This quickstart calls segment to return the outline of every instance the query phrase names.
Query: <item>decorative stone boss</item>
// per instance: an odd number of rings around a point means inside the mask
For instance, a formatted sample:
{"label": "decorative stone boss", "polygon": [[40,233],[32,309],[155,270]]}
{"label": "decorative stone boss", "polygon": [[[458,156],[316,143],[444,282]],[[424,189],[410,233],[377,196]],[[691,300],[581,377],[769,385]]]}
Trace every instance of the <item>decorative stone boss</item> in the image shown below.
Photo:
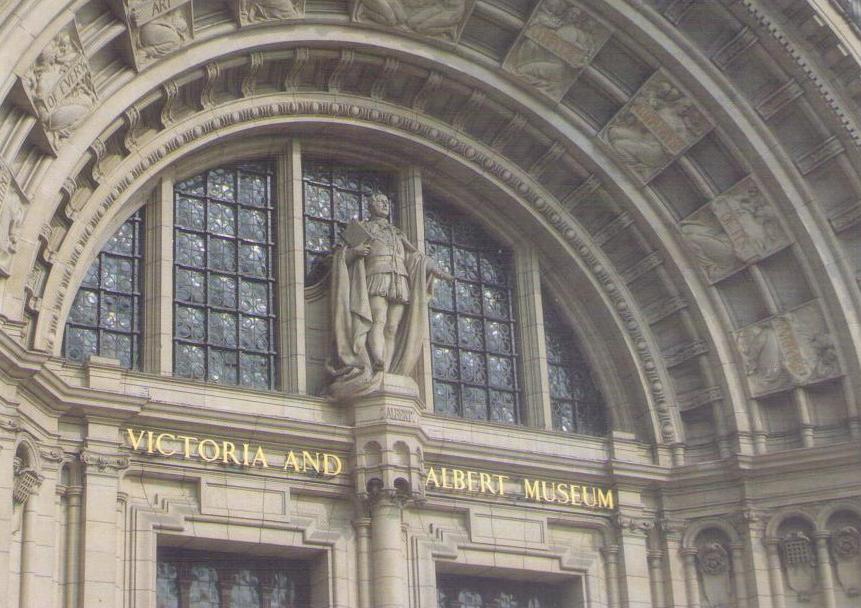
{"label": "decorative stone boss", "polygon": [[365,395],[378,390],[386,373],[408,376],[413,372],[426,337],[426,318],[428,301],[432,293],[433,277],[452,281],[452,276],[440,269],[411,243],[400,229],[389,222],[390,202],[385,194],[375,193],[369,202],[370,220],[349,223],[342,235],[344,243],[333,253],[330,280],[331,326],[334,338],[333,351],[327,366],[332,378],[328,394],[335,399]]}

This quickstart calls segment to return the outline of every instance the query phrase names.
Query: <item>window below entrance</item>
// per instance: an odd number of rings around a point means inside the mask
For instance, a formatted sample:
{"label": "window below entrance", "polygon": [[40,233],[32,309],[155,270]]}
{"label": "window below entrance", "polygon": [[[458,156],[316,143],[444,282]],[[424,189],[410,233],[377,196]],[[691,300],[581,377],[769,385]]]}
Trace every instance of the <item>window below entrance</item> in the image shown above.
{"label": "window below entrance", "polygon": [[567,608],[581,605],[579,582],[561,583],[551,582],[541,583],[518,580],[452,575],[440,575],[437,579],[438,608]]}

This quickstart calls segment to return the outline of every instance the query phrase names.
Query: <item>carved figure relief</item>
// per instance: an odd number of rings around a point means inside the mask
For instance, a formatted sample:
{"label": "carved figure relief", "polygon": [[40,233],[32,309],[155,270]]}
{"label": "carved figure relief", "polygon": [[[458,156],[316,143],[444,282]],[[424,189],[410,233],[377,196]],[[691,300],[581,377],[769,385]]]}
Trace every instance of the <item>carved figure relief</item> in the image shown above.
{"label": "carved figure relief", "polygon": [[305,8],[305,0],[235,0],[234,4],[239,21],[241,25],[247,25],[264,22],[300,18],[304,16]]}
{"label": "carved figure relief", "polygon": [[56,151],[63,140],[67,139],[84,118],[91,112],[98,100],[89,65],[75,27],[71,25],[63,30],[48,44],[22,79],[24,90],[38,118],[48,140],[48,144]]}
{"label": "carved figure relief", "polygon": [[831,551],[833,558],[836,578],[847,597],[854,598],[861,597],[861,532],[857,526],[847,523],[832,531],[831,542]]}
{"label": "carved figure relief", "polygon": [[816,303],[812,302],[792,311],[740,330],[736,335],[736,340],[745,365],[745,369],[753,394],[761,394],[793,384],[800,385],[835,376],[841,372],[833,339],[829,332],[823,316]]}
{"label": "carved figure relief", "polygon": [[725,546],[724,539],[719,537],[713,530],[700,535],[696,557],[697,571],[700,587],[701,605],[705,608],[730,608],[734,603],[730,553]]}
{"label": "carved figure relief", "polygon": [[622,110],[608,124],[600,135],[627,166],[646,183],[668,164],[672,159],[694,143],[712,127],[710,121],[696,106],[689,97],[663,74],[659,72],[647,81]]}
{"label": "carved figure relief", "polygon": [[743,265],[766,257],[789,243],[789,239],[780,223],[774,210],[753,181],[747,178],[712,201],[709,205],[698,210],[680,223],[680,229],[710,281],[715,282],[723,278]]}
{"label": "carved figure relief", "polygon": [[422,35],[445,39],[451,41],[457,41],[475,0],[356,0],[353,19],[360,22],[371,23],[392,27]]}
{"label": "carved figure relief", "polygon": [[193,23],[192,4],[187,0],[123,0],[123,7],[131,41],[132,53],[137,69],[141,69],[153,61],[180,49],[193,38]]}
{"label": "carved figure relief", "polygon": [[578,7],[565,0],[544,0],[533,15],[522,36],[515,45],[505,62],[504,67],[556,100],[561,99],[576,78],[579,70],[591,61],[610,36],[610,31]]}
{"label": "carved figure relief", "polygon": [[10,276],[12,258],[17,249],[21,227],[24,221],[26,213],[27,200],[20,190],[10,170],[0,160],[0,276]]}

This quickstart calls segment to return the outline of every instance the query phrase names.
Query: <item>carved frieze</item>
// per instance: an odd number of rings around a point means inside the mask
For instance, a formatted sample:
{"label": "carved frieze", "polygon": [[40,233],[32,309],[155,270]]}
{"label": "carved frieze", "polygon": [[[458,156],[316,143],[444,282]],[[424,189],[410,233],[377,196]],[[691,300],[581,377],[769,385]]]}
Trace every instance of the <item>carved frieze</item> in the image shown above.
{"label": "carved frieze", "polygon": [[233,0],[234,13],[241,26],[244,26],[268,22],[303,18],[305,11],[305,0]]}
{"label": "carved frieze", "polygon": [[815,301],[791,311],[744,328],[736,333],[736,341],[744,362],[745,370],[753,395],[775,391],[789,386],[806,384],[838,375],[840,367],[833,338],[829,332],[823,315]]}
{"label": "carved frieze", "polygon": [[519,39],[504,62],[504,68],[557,101],[564,95],[576,79],[580,69],[588,64],[611,36],[610,30],[568,0],[544,0],[534,13]]}
{"label": "carved frieze", "polygon": [[46,146],[55,152],[91,112],[98,100],[88,59],[84,53],[76,25],[72,23],[62,29],[40,54],[34,63],[21,78],[25,102],[38,118]]}
{"label": "carved frieze", "polygon": [[11,272],[11,263],[18,246],[21,228],[25,218],[29,202],[21,190],[10,170],[0,158],[0,276],[9,276]]}
{"label": "carved frieze", "polygon": [[467,19],[471,13],[476,0],[354,0],[353,19],[358,22],[393,27],[404,31],[454,42],[458,40]]}
{"label": "carved frieze", "polygon": [[764,258],[789,244],[790,240],[780,223],[774,210],[752,179],[748,178],[740,182],[730,190],[719,196],[710,204],[696,211],[679,224],[681,232],[711,282],[715,282],[727,276],[745,264]]}
{"label": "carved frieze", "polygon": [[191,0],[113,0],[114,7],[119,16],[123,18],[128,28],[130,50],[136,69],[141,70],[154,61],[181,49],[193,40],[193,10]]}
{"label": "carved frieze", "polygon": [[622,162],[646,184],[678,155],[702,137],[711,127],[710,121],[685,92],[669,80],[665,74],[658,72],[647,81],[625,106],[607,125],[599,135]]}

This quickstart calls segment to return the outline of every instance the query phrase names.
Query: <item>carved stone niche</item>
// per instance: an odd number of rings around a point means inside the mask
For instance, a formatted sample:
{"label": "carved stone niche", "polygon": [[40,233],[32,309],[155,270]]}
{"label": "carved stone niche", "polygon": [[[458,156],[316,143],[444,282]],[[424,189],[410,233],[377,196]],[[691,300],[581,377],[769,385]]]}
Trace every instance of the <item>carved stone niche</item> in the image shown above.
{"label": "carved stone niche", "polygon": [[732,560],[729,548],[730,542],[725,533],[719,530],[711,529],[700,533],[695,541],[697,573],[700,590],[701,606],[711,608],[734,605],[735,600],[734,593]]}
{"label": "carved stone niche", "polygon": [[232,5],[237,21],[243,26],[293,19],[300,19],[304,17],[306,0],[233,0]]}
{"label": "carved stone niche", "polygon": [[76,24],[72,22],[62,29],[46,46],[31,66],[21,75],[13,97],[22,106],[37,116],[39,127],[35,132],[36,142],[48,152],[56,153],[64,142],[92,111],[98,100],[89,63],[84,51]]}
{"label": "carved stone niche", "polygon": [[475,4],[475,0],[353,0],[353,20],[362,23],[367,23],[390,27],[411,33],[437,38],[456,43]]}
{"label": "carved stone niche", "polygon": [[710,119],[701,111],[684,91],[672,82],[666,74],[657,71],[639,90],[598,135],[607,144],[611,150],[643,183],[647,183],[676,157],[692,145],[711,129]]}
{"label": "carved stone niche", "polygon": [[798,519],[791,519],[781,524],[778,532],[781,567],[783,571],[783,579],[786,594],[794,594],[798,602],[813,605],[818,598],[818,593],[820,585],[817,572],[816,550],[812,526],[808,522]]}
{"label": "carved stone niche", "polygon": [[829,545],[837,586],[837,594],[841,592],[848,598],[853,598],[856,603],[861,596],[861,517],[854,513],[846,512],[839,512],[830,517],[826,527],[830,533]]}
{"label": "carved stone niche", "polygon": [[128,52],[136,69],[140,71],[151,63],[184,47],[193,40],[193,8],[191,0],[110,0],[115,13],[125,22],[128,30]]}
{"label": "carved stone niche", "polygon": [[736,333],[736,342],[743,359],[746,374],[753,394],[759,395],[788,387],[808,384],[837,376],[841,373],[836,347],[818,303],[814,301],[803,305],[790,312],[782,314],[744,328]]}
{"label": "carved stone niche", "polygon": [[370,501],[385,497],[405,503],[410,502],[420,502],[424,500],[424,485],[425,479],[423,453],[421,448],[414,439],[406,437],[382,438],[376,440],[372,439],[364,442],[363,446],[356,452],[356,468],[355,472],[357,495],[365,500]]}
{"label": "carved stone niche", "polygon": [[530,19],[528,24],[508,55],[502,67],[557,101],[561,99],[576,79],[580,69],[589,64],[611,35],[611,31],[583,10],[567,0],[543,0]]}
{"label": "carved stone niche", "polygon": [[17,250],[20,233],[29,206],[29,202],[17,183],[8,166],[0,158],[0,277],[10,277],[13,256]]}

